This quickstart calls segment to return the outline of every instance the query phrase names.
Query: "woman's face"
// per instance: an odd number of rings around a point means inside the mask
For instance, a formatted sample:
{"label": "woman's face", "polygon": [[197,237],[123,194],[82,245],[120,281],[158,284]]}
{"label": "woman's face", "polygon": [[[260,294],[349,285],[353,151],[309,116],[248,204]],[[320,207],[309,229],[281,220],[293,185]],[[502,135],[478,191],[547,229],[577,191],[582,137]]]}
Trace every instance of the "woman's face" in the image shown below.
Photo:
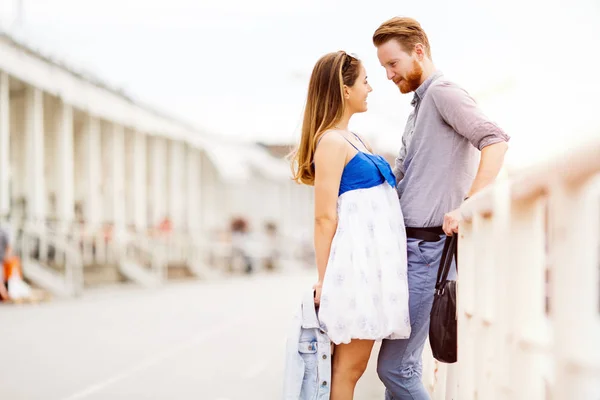
{"label": "woman's face", "polygon": [[363,65],[361,66],[359,75],[353,86],[349,87],[345,86],[346,97],[346,102],[347,106],[352,113],[359,113],[367,111],[367,98],[372,89],[367,80],[366,71]]}

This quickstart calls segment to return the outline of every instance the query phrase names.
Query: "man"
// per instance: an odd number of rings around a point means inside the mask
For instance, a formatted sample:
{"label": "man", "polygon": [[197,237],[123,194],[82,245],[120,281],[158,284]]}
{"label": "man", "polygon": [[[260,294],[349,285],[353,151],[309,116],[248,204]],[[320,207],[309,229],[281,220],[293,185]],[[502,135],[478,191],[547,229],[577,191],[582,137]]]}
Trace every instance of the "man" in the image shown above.
{"label": "man", "polygon": [[412,332],[409,339],[383,341],[378,362],[378,373],[386,388],[386,400],[430,399],[421,381],[422,370],[421,355],[427,337],[437,272],[446,235],[457,233],[460,216],[459,207],[464,200],[494,181],[503,163],[509,137],[480,111],[473,99],[460,87],[444,78],[442,73],[436,69],[432,61],[428,37],[418,22],[410,18],[397,17],[383,23],[374,33],[373,40],[380,63],[386,70],[387,78],[395,83],[403,94],[414,92],[412,104],[414,109],[408,120],[402,139],[402,147],[395,163],[394,172],[398,181],[397,188],[407,228],[409,302]]}

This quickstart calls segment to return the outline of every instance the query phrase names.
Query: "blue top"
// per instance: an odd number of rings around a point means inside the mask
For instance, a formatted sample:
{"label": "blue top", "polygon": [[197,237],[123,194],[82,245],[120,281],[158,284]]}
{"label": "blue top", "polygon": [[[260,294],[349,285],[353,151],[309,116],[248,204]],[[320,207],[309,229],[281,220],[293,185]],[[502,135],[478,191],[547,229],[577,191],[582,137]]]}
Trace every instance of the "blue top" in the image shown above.
{"label": "blue top", "polygon": [[[371,154],[360,150],[351,142],[344,137],[357,151],[355,155],[345,166],[342,174],[338,196],[340,196],[344,193],[352,190],[365,189],[377,186],[387,181],[394,189],[396,186],[396,179],[388,162],[380,155]],[[353,133],[358,140],[362,143],[366,149],[366,146],[360,137]]]}
{"label": "blue top", "polygon": [[369,188],[377,186],[387,181],[394,189],[396,185],[396,179],[389,164],[382,156],[366,153],[357,149],[357,153],[345,166],[342,174],[338,196],[340,196],[344,193],[352,190]]}

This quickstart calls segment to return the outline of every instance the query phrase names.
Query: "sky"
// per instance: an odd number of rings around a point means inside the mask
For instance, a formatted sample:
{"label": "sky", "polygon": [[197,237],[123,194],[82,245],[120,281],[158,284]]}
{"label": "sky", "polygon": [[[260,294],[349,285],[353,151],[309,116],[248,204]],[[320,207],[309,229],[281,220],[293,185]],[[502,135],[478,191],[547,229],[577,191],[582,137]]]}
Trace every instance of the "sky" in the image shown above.
{"label": "sky", "polygon": [[366,68],[373,91],[369,98],[369,111],[353,118],[350,128],[364,135],[381,151],[398,151],[412,95],[401,95],[396,87],[387,80],[371,41],[373,33],[380,23],[396,15],[410,16],[419,20],[429,36],[434,63],[449,78],[457,82],[473,95],[485,112],[511,135],[511,161],[517,164],[531,162],[591,135],[600,135],[598,80],[593,79],[600,67],[598,52],[600,0],[573,0],[568,8],[563,0],[483,2],[472,0],[441,1],[271,0],[152,0],[23,0],[23,17],[19,25],[9,17],[17,0],[0,0],[4,26],[44,53],[52,55],[77,69],[88,71],[113,86],[122,88],[133,97],[207,131],[236,139],[274,143],[295,143],[298,139],[310,71],[318,58],[328,52],[342,50],[358,54]]}

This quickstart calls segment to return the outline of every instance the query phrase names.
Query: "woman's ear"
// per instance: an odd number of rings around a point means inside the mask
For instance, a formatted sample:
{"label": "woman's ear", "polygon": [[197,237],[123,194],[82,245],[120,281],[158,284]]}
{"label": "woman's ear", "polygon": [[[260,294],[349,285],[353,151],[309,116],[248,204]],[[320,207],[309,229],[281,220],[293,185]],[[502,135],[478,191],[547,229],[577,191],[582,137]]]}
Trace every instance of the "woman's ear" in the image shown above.
{"label": "woman's ear", "polygon": [[350,94],[350,90],[348,86],[344,85],[343,88],[344,97],[345,99],[349,99]]}

